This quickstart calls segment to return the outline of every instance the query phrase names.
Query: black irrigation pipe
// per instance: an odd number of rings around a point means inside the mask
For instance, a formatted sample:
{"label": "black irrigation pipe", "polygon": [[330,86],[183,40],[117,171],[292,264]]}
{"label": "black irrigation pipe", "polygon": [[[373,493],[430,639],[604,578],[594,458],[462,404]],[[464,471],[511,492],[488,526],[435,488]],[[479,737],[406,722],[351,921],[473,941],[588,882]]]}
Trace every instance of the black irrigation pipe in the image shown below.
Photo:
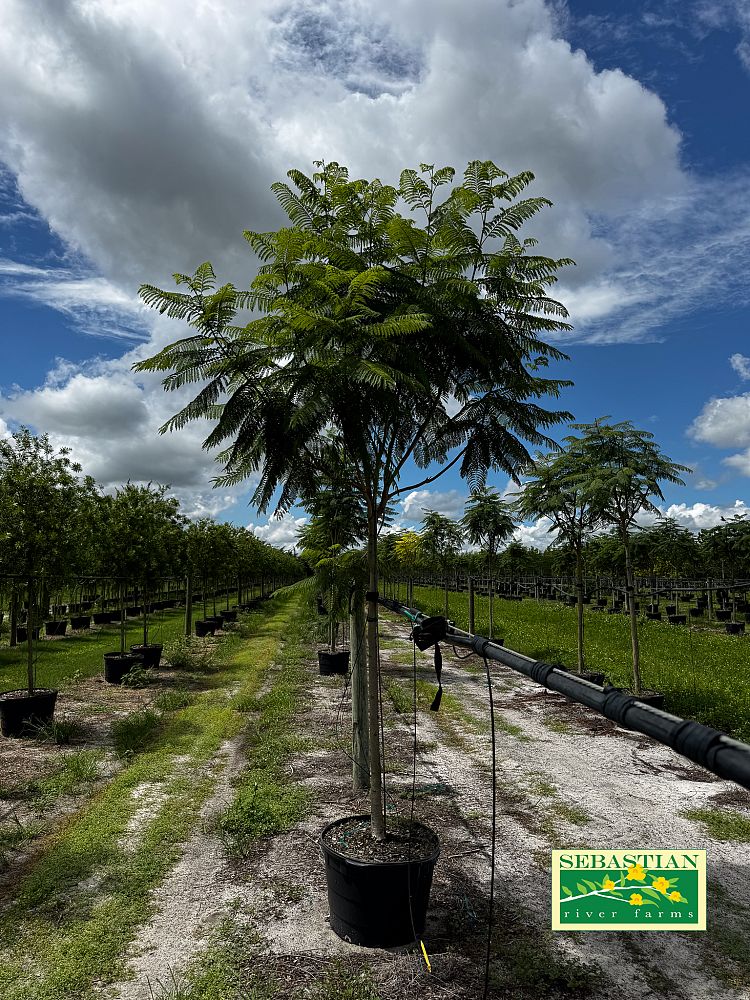
{"label": "black irrigation pipe", "polygon": [[[500,663],[524,675],[537,683],[601,714],[623,727],[642,733],[670,748],[719,777],[730,780],[750,790],[750,745],[735,740],[720,731],[691,720],[686,720],[645,704],[636,697],[616,687],[602,687],[580,678],[543,661],[535,660],[500,645],[486,638],[457,629],[450,621],[439,617],[430,619],[436,626],[434,633],[438,640],[472,650],[476,654]],[[429,621],[427,616],[394,600],[379,598],[380,605],[406,617],[417,626]]]}

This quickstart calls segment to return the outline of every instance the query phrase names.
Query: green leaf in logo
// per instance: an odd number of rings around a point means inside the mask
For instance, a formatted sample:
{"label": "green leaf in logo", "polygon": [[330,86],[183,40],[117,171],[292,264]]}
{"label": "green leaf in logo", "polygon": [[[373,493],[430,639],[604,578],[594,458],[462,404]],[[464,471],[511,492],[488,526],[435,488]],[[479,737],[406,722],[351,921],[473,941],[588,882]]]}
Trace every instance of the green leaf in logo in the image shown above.
{"label": "green leaf in logo", "polygon": [[586,888],[583,884],[579,882],[576,886],[578,892],[585,895],[586,894],[588,890]]}
{"label": "green leaf in logo", "polygon": [[562,886],[561,889],[562,889],[562,893],[566,896],[570,896],[572,895],[572,891],[566,886]]}

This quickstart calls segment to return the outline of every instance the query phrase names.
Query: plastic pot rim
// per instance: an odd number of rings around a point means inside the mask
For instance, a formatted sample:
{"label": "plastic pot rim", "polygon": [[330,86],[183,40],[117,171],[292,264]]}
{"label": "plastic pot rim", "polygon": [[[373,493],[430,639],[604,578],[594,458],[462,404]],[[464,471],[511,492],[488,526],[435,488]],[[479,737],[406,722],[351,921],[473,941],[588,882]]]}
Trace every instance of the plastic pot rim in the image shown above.
{"label": "plastic pot rim", "polygon": [[441,850],[439,836],[432,828],[414,819],[413,824],[427,830],[436,837],[438,842],[435,851],[425,857],[416,857],[405,860],[386,861],[375,859],[370,860],[354,858],[341,852],[325,842],[324,838],[327,832],[338,825],[354,820],[363,820],[369,823],[371,819],[370,814],[359,814],[344,817],[333,821],[325,826],[319,835],[318,842],[322,850],[343,861],[350,865],[363,868],[388,867],[394,868],[411,866],[417,864],[435,864],[440,856]]}

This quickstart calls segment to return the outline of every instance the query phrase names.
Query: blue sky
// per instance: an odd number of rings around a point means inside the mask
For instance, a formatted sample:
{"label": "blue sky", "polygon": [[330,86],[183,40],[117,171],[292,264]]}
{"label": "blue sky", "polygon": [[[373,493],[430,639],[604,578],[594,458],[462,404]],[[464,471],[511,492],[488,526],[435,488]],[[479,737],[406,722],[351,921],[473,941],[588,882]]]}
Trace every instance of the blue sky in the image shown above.
{"label": "blue sky", "polygon": [[[606,414],[650,430],[668,456],[696,469],[684,488],[670,488],[665,509],[692,528],[704,527],[750,500],[750,356],[747,278],[750,260],[750,1],[700,0],[607,3],[477,0],[471,5],[438,0],[426,11],[420,1],[264,0],[198,5],[188,20],[176,0],[39,2],[32,26],[23,0],[0,0],[4,28],[0,47],[0,434],[23,422],[71,446],[88,471],[109,488],[127,479],[169,481],[189,512],[254,524],[267,539],[288,544],[302,512],[270,524],[247,508],[247,490],[211,490],[212,459],[199,448],[205,427],[162,438],[154,431],[176,406],[153,378],[134,377],[129,366],[184,332],[140,307],[136,294],[140,281],[169,285],[170,274],[212,259],[220,278],[247,284],[255,266],[241,236],[243,228],[268,229],[284,221],[268,188],[293,165],[310,172],[314,158],[339,159],[357,175],[395,181],[401,168],[423,160],[462,168],[470,158],[491,158],[506,170],[531,169],[555,205],[532,225],[544,253],[574,257],[579,265],[563,277],[557,293],[570,310],[575,329],[561,344],[571,357],[558,371],[575,382],[560,402],[582,422]],[[412,526],[426,505],[460,516],[466,489],[453,472],[403,503],[398,524]],[[544,536],[545,524],[524,526],[519,536],[537,544]],[[507,479],[490,479],[502,491]]]}

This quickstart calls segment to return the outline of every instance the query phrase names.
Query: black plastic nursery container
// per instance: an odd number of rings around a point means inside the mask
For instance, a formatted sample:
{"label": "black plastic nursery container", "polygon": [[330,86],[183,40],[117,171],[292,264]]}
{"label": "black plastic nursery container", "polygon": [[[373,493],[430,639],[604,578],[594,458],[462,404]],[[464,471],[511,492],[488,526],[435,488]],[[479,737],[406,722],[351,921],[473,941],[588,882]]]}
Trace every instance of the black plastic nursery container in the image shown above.
{"label": "black plastic nursery container", "polygon": [[67,620],[53,620],[45,622],[45,631],[47,636],[64,636],[67,630],[68,622]]}
{"label": "black plastic nursery container", "polygon": [[14,737],[33,734],[35,725],[52,722],[58,691],[55,689],[36,689],[30,697],[28,691],[23,689],[6,692],[0,695],[0,730],[3,736]]}
{"label": "black plastic nursery container", "polygon": [[205,637],[214,634],[216,627],[216,622],[205,620],[195,620],[195,632],[197,637]]}
{"label": "black plastic nursery container", "polygon": [[163,644],[150,643],[148,644],[137,644],[131,645],[130,650],[132,654],[143,657],[144,667],[149,668],[153,668],[158,667],[160,662],[163,648]]}
{"label": "black plastic nursery container", "polygon": [[339,819],[325,827],[321,834],[320,843],[325,862],[331,928],[341,939],[360,946],[387,948],[407,945],[420,938],[424,932],[434,868],[440,853],[439,842],[428,857],[420,860],[391,862],[359,860],[347,857],[326,843],[326,835],[335,828],[354,819],[369,822],[369,815]]}
{"label": "black plastic nursery container", "polygon": [[318,651],[319,669],[321,675],[347,674],[349,669],[350,655],[350,650],[334,652],[324,651]]}
{"label": "black plastic nursery container", "polygon": [[144,662],[143,657],[134,653],[128,653],[122,654],[118,652],[104,653],[104,673],[105,681],[109,683],[117,684],[121,683],[123,677],[136,665],[143,666]]}

